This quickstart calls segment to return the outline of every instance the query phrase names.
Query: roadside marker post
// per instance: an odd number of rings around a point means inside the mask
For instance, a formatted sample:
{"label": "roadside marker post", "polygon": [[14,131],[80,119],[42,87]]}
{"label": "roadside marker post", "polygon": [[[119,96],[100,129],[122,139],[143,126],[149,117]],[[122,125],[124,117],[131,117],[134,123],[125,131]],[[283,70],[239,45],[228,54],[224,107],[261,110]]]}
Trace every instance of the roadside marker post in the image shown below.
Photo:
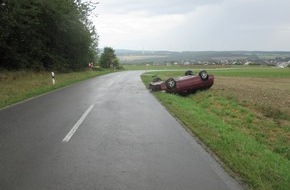
{"label": "roadside marker post", "polygon": [[55,76],[54,72],[51,72],[52,82],[53,85],[55,85]]}

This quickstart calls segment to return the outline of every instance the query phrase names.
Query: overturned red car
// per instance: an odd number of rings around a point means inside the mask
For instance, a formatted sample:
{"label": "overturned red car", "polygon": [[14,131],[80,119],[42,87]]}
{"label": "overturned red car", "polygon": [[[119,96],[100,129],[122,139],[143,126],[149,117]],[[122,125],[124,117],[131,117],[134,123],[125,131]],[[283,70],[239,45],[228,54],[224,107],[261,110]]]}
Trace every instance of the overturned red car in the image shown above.
{"label": "overturned red car", "polygon": [[170,78],[164,81],[163,81],[159,78],[155,78],[149,85],[149,89],[153,91],[160,91],[165,90],[166,92],[181,93],[188,93],[195,92],[198,90],[202,90],[209,89],[214,83],[214,76],[212,75],[208,75],[206,71],[204,70],[200,71],[198,75],[194,75],[192,71],[188,70],[190,71],[186,71],[185,76],[183,76],[176,78]]}

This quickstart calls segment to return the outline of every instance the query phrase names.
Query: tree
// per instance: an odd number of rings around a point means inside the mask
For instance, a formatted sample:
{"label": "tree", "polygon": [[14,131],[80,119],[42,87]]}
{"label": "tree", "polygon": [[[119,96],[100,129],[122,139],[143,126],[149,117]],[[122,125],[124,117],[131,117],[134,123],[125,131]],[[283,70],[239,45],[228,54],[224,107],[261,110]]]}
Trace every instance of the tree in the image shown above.
{"label": "tree", "polygon": [[118,68],[119,66],[119,61],[115,54],[115,50],[114,52],[113,48],[109,47],[105,47],[103,52],[100,57],[99,62],[101,66],[101,67],[106,68],[111,68],[109,67]]}
{"label": "tree", "polygon": [[98,36],[92,23],[89,19],[91,13],[94,9],[97,3],[93,3],[89,1],[82,3],[78,3],[74,0],[20,0],[0,0],[0,69],[15,70],[20,70],[24,69],[31,70],[57,70],[66,72],[73,70],[79,70],[86,67],[88,62],[92,61],[96,61],[97,56]]}

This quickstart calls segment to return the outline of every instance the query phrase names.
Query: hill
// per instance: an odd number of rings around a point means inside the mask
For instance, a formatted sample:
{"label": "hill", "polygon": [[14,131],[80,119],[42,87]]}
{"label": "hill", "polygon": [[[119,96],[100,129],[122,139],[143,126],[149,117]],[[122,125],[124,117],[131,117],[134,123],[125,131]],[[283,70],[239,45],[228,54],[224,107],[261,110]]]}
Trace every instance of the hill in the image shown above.
{"label": "hill", "polygon": [[170,62],[183,62],[188,61],[192,62],[205,61],[216,61],[214,62],[227,61],[242,60],[253,61],[262,60],[266,61],[275,60],[282,61],[286,61],[290,60],[290,52],[282,51],[222,51],[185,51],[181,52],[171,51],[154,51],[132,50],[119,50],[115,50],[116,54],[122,63],[128,64],[137,63],[147,63]]}

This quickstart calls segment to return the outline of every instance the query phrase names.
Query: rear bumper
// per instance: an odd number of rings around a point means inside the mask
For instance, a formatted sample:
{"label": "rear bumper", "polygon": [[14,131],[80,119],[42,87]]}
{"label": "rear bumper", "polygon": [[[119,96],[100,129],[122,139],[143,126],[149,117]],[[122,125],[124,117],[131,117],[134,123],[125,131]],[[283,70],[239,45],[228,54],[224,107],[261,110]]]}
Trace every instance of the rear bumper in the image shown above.
{"label": "rear bumper", "polygon": [[149,89],[153,91],[157,91],[166,90],[167,89],[165,84],[162,80],[161,82],[154,82],[156,83],[152,82],[149,84]]}

